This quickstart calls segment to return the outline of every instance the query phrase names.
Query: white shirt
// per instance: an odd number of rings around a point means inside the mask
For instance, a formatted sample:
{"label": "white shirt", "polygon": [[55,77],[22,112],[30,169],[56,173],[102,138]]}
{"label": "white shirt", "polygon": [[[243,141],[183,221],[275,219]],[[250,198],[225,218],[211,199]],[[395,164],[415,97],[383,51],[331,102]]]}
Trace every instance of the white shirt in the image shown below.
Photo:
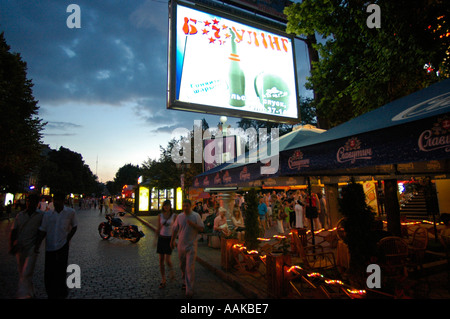
{"label": "white shirt", "polygon": [[46,251],[55,251],[60,249],[66,244],[68,235],[72,229],[72,228],[77,226],[77,220],[75,210],[68,207],[64,207],[64,209],[59,213],[54,210],[45,212],[43,218],[42,223],[39,229],[42,231],[46,232]]}
{"label": "white shirt", "polygon": [[174,231],[178,231],[178,247],[177,245],[179,251],[185,251],[191,249],[197,249],[197,239],[198,231],[187,223],[187,220],[190,220],[199,226],[204,227],[203,221],[198,213],[192,211],[188,216],[183,212],[177,216],[174,226]]}
{"label": "white shirt", "polygon": [[299,228],[303,228],[303,207],[299,204],[297,202],[294,208],[296,216],[296,227]]}

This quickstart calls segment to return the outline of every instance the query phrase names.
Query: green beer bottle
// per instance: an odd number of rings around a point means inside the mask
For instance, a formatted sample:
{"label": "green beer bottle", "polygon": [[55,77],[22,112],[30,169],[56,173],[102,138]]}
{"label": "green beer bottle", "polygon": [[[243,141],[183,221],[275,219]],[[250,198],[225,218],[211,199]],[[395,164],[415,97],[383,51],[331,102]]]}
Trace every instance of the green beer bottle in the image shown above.
{"label": "green beer bottle", "polygon": [[240,66],[240,58],[237,53],[236,42],[236,35],[230,27],[231,37],[231,52],[229,58],[230,62],[229,71],[229,105],[236,107],[241,107],[245,105],[245,75],[243,71]]}

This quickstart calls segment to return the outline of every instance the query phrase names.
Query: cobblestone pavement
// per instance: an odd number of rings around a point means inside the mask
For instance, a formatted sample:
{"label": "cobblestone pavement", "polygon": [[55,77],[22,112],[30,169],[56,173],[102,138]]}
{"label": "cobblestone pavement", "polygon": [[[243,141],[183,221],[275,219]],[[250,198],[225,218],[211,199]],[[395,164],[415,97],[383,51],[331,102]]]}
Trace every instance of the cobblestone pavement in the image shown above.
{"label": "cobblestone pavement", "polygon": [[[179,299],[184,298],[184,293],[181,289],[181,276],[176,250],[172,256],[176,277],[174,282],[169,281],[164,289],[159,289],[160,279],[158,257],[152,231],[130,215],[126,215],[122,218],[126,224],[140,225],[146,236],[135,244],[115,238],[106,241],[101,239],[98,234],[97,227],[104,219],[104,215],[100,215],[98,210],[79,210],[77,214],[79,225],[78,230],[71,242],[69,257],[69,264],[78,264],[81,269],[81,289],[71,289],[69,299],[100,298],[111,299]],[[0,299],[14,298],[18,279],[15,258],[7,254],[9,231],[12,221],[0,220]],[[196,266],[195,299],[237,299],[244,298],[243,296],[197,262]],[[34,280],[37,298],[46,298],[43,276],[44,266],[44,243],[37,263],[34,276]]]}

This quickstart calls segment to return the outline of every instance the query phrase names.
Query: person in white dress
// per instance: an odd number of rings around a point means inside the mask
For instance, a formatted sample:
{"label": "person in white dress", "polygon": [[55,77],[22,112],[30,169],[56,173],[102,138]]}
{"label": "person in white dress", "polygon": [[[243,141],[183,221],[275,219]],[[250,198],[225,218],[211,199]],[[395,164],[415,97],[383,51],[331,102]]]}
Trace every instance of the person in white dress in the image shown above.
{"label": "person in white dress", "polygon": [[303,204],[299,201],[301,200],[297,200],[294,207],[295,213],[295,227],[298,228],[304,228],[304,221],[303,223],[304,215],[304,209]]}

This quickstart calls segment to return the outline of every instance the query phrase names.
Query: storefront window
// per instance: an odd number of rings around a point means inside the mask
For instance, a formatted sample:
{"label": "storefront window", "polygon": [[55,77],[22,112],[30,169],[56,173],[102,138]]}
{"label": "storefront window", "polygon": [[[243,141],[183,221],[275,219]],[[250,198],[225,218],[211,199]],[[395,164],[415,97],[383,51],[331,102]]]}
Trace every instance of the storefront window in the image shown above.
{"label": "storefront window", "polygon": [[151,210],[158,210],[158,190],[154,188],[152,188],[151,199]]}

